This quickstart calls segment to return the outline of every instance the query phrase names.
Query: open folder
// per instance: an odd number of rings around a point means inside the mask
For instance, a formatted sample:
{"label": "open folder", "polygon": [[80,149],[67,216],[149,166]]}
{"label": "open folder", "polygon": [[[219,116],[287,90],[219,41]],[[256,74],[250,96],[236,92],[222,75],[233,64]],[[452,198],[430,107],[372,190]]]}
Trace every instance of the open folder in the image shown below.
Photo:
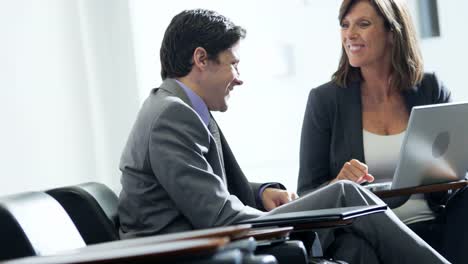
{"label": "open folder", "polygon": [[237,224],[251,224],[256,227],[278,225],[276,226],[295,225],[300,224],[319,223],[332,222],[348,220],[363,216],[385,211],[387,209],[387,205],[372,205],[370,206],[359,206],[349,207],[333,208],[316,210],[282,213],[265,215],[259,217],[238,222]]}

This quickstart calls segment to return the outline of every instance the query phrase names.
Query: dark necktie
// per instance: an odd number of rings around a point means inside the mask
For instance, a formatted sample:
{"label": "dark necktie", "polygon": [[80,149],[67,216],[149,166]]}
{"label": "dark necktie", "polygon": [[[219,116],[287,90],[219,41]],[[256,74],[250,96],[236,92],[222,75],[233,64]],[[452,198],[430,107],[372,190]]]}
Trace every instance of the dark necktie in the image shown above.
{"label": "dark necktie", "polygon": [[219,129],[216,122],[213,118],[214,117],[210,116],[210,121],[208,125],[208,128],[212,135],[215,141],[215,143],[218,153],[221,164],[222,174],[223,174],[222,177],[225,182],[226,183],[227,183],[225,175],[224,161],[220,135]]}

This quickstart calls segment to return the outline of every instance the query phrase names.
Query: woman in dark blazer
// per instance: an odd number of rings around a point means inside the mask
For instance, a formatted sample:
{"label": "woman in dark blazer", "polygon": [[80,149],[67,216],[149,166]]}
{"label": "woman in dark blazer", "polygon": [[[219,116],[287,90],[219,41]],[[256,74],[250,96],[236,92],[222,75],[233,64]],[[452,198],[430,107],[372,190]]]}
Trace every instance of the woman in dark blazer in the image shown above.
{"label": "woman in dark blazer", "polygon": [[[414,28],[407,8],[402,1],[392,0],[344,0],[340,9],[339,20],[341,28],[342,54],[338,69],[332,77],[332,81],[312,90],[309,96],[303,124],[300,149],[300,166],[297,192],[301,195],[339,180],[350,180],[358,183],[371,182],[377,179],[393,176],[402,139],[407,127],[410,113],[413,106],[450,102],[451,98],[450,93],[438,79],[436,75],[423,72],[423,64]],[[427,203],[423,196],[412,196],[406,204],[394,211],[411,228],[437,250],[454,263],[464,263],[468,258],[464,257],[463,251],[468,242],[468,231],[460,223],[468,221],[468,213],[464,212],[462,205],[468,201],[468,191],[461,190],[454,194],[433,195]]]}

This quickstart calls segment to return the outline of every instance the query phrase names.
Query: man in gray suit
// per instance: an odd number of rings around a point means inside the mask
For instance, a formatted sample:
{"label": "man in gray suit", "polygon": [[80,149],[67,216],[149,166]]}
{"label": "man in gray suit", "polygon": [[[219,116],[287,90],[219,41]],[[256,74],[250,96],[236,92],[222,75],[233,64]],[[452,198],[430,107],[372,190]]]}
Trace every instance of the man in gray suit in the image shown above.
{"label": "man in gray suit", "polygon": [[[239,75],[239,43],[245,36],[245,30],[216,12],[197,9],[182,12],[173,18],[165,33],[160,52],[163,84],[152,91],[142,106],[121,158],[122,190],[119,199],[120,236],[126,238],[184,231],[233,224],[241,220],[257,217],[268,211],[272,213],[374,204],[383,204],[381,200],[366,190],[350,182],[337,182],[298,199],[295,193],[286,191],[282,185],[276,183],[258,184],[248,182],[210,112],[227,110],[227,100],[234,87],[242,84]],[[447,263],[447,261],[404,225],[389,209],[387,212],[359,218],[351,227],[335,230],[320,231],[322,246],[334,256],[355,263]]]}

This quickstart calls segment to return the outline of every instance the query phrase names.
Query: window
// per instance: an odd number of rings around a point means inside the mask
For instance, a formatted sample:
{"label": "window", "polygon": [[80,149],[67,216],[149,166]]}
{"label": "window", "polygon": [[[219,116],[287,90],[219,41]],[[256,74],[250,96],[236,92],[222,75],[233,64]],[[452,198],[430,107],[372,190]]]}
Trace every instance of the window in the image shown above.
{"label": "window", "polygon": [[439,20],[438,15],[437,0],[419,0],[418,3],[419,22],[421,38],[426,38],[439,37],[440,33]]}

